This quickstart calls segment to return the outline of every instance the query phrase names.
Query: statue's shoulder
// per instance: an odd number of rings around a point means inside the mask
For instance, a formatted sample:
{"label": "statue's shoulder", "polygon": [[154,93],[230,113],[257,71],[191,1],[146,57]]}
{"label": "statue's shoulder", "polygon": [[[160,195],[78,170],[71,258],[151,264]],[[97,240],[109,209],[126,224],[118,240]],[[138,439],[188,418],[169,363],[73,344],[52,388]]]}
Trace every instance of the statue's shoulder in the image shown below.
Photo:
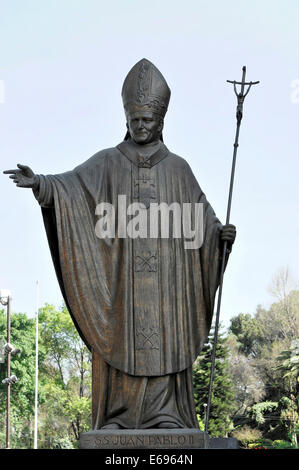
{"label": "statue's shoulder", "polygon": [[168,166],[167,170],[171,172],[176,178],[185,180],[186,183],[190,189],[198,191],[199,186],[198,182],[189,164],[186,159],[170,151],[166,160],[168,160]]}
{"label": "statue's shoulder", "polygon": [[104,165],[107,159],[115,156],[119,153],[118,152],[116,147],[110,147],[112,148],[108,148],[98,151],[84,162],[75,168],[74,171],[78,172],[83,171],[87,169],[91,169]]}
{"label": "statue's shoulder", "polygon": [[166,162],[177,170],[184,170],[188,172],[192,172],[190,166],[185,158],[182,157],[170,151],[169,150],[168,157],[168,162]]}

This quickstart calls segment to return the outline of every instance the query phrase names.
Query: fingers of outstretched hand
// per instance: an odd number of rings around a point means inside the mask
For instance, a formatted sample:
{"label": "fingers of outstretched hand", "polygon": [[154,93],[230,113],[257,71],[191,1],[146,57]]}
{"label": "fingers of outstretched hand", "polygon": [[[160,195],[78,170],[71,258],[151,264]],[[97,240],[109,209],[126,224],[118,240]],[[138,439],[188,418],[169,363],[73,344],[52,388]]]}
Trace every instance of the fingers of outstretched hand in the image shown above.
{"label": "fingers of outstretched hand", "polygon": [[25,165],[19,164],[17,165],[23,175],[30,178],[34,176],[34,173],[31,168]]}
{"label": "fingers of outstretched hand", "polygon": [[17,164],[18,168],[16,169],[12,169],[3,171],[4,174],[10,174],[14,175],[19,173],[19,174],[21,173],[27,176],[32,176],[30,175],[34,173],[32,171],[27,165]]}
{"label": "fingers of outstretched hand", "polygon": [[21,170],[16,170],[12,171],[8,170],[10,171],[9,175],[10,174],[9,178],[13,180],[13,182],[18,182],[20,178],[21,174]]}
{"label": "fingers of outstretched hand", "polygon": [[33,171],[27,166],[22,164],[17,164],[18,168],[24,172],[25,173]]}
{"label": "fingers of outstretched hand", "polygon": [[2,172],[5,174],[15,174],[19,172],[21,170],[17,169],[14,169],[10,170],[6,170]]}

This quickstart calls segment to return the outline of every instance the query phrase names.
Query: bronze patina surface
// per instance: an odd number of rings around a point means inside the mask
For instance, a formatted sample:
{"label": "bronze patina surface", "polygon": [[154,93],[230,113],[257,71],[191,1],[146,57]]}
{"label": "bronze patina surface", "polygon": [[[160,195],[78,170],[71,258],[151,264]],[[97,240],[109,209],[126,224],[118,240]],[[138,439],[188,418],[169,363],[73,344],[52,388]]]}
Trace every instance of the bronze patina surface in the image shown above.
{"label": "bronze patina surface", "polygon": [[[223,243],[227,242],[230,249],[235,237],[235,226],[221,224],[186,161],[165,146],[162,134],[164,119],[170,100],[170,90],[163,76],[151,62],[143,58],[131,69],[124,82],[122,94],[127,123],[127,132],[124,141],[114,147],[102,150],[74,169],[65,173],[52,175],[36,175],[28,166],[18,165],[18,169],[6,171],[18,186],[32,188],[41,209],[54,265],[64,299],[79,333],[92,353],[92,429],[126,435],[143,436],[146,430],[159,429],[166,436],[169,429],[176,430],[173,439],[187,432],[203,442],[205,435],[199,431],[193,398],[192,377],[192,365],[206,340],[211,325],[216,291],[218,287]],[[118,220],[113,238],[99,238],[95,230],[100,216],[96,214],[99,203],[110,203],[118,214],[122,210],[119,195],[125,197],[127,204],[143,204],[143,215],[148,218],[151,205],[197,203],[203,203],[203,244],[198,248],[186,249],[183,238],[126,237],[121,235]],[[82,437],[81,447],[90,439],[94,442],[95,434]],[[170,220],[170,230],[174,230],[173,224]]]}

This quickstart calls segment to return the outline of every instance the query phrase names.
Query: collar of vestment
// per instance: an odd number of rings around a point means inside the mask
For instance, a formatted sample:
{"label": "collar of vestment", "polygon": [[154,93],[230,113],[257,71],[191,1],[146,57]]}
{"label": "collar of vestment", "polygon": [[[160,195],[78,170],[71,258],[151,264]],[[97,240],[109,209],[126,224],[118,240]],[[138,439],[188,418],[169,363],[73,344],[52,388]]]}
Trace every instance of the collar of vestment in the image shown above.
{"label": "collar of vestment", "polygon": [[169,151],[163,142],[159,141],[159,143],[152,145],[140,145],[129,139],[129,140],[121,142],[116,148],[127,158],[134,164],[139,167],[144,168],[151,168],[166,157],[168,155]]}

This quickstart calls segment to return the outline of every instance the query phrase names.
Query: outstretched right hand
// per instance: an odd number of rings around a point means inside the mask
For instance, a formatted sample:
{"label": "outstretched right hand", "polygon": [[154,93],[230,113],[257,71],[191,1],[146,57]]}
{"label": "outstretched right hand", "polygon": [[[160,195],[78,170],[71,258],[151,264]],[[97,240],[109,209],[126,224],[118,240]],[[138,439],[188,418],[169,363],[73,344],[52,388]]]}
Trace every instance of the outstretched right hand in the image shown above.
{"label": "outstretched right hand", "polygon": [[15,185],[18,187],[37,189],[38,187],[38,176],[34,174],[34,173],[29,167],[24,165],[18,164],[18,169],[8,170],[7,170],[2,173],[6,174],[10,174],[12,176],[8,177],[14,180],[12,181],[17,184]]}

